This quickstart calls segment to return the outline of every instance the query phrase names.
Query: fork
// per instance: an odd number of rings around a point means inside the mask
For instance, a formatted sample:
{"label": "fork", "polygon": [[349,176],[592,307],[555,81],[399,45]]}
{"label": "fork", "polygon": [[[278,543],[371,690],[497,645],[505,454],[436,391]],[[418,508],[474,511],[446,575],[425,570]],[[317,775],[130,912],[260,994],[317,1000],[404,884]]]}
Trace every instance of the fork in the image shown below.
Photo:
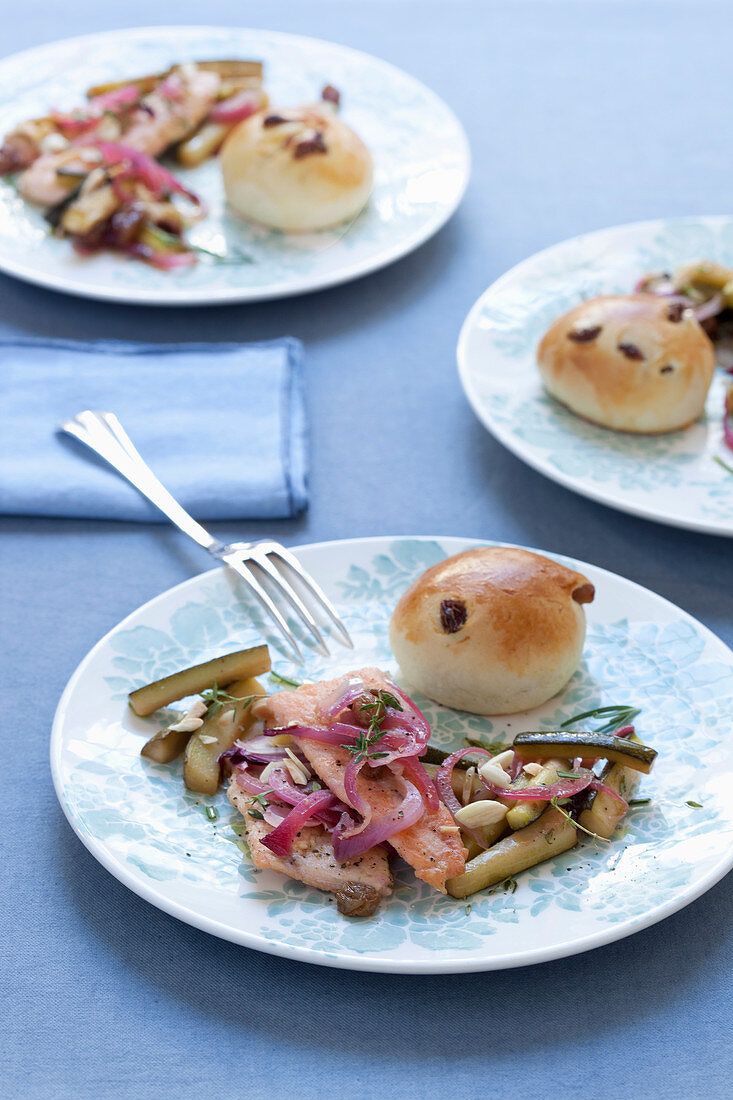
{"label": "fork", "polygon": [[313,606],[320,607],[332,622],[341,643],[353,649],[353,643],[337,612],[320,587],[286,548],[272,540],[224,544],[218,541],[179,504],[143,460],[113,412],[85,410],[60,425],[60,430],[76,438],[105,460],[163,513],[175,525],[215,558],[230,567],[240,578],[274,621],[299,660],[303,659],[299,645],[282,612],[261,582],[265,580],[278,600],[285,600],[309,630],[317,648],[325,657],[330,654],[314,614],[292,585],[286,571],[290,571],[298,578]]}

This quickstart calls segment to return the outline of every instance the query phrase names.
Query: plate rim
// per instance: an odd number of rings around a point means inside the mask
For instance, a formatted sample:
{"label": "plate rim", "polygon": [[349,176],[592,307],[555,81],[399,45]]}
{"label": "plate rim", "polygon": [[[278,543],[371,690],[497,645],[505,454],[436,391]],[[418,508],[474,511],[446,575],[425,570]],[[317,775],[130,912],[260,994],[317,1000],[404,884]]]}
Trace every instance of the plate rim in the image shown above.
{"label": "plate rim", "polygon": [[[266,940],[261,935],[227,926],[157,892],[155,886],[140,878],[98,840],[78,825],[64,799],[60,767],[62,727],[71,697],[86,668],[110,637],[141,613],[173,594],[190,587],[194,588],[205,579],[224,572],[226,566],[215,566],[166,589],[141,604],[109,629],[89,650],[73,671],[58,702],[52,723],[49,750],[50,769],[56,797],[67,821],[88,852],[119,882],[154,907],[187,924],[233,944],[291,960],[359,972],[424,974],[488,972],[538,964],[579,954],[626,938],[651,926],[685,908],[714,886],[733,868],[733,846],[697,883],[645,913],[593,933],[574,943],[570,941],[501,956],[442,961],[438,958],[420,960],[402,960],[376,954],[327,956],[315,949]],[[509,543],[450,535],[391,535],[385,534],[296,544],[288,548],[296,554],[303,550],[317,551],[327,548],[404,541],[433,541],[442,544],[460,543],[464,549],[480,546],[516,547],[552,557],[568,558],[565,554]],[[587,568],[642,591],[698,628],[706,639],[723,648],[733,664],[733,650],[708,627],[678,605],[645,586],[602,567],[572,557],[580,568]]]}
{"label": "plate rim", "polygon": [[585,483],[579,484],[578,479],[559,470],[551,469],[538,457],[525,451],[513,435],[501,425],[496,423],[490,413],[483,406],[471,378],[471,372],[468,362],[468,342],[487,297],[534,262],[561,247],[596,237],[601,237],[615,230],[639,230],[693,221],[711,223],[733,222],[733,215],[726,214],[704,215],[687,214],[664,218],[646,219],[611,225],[572,236],[540,249],[516,263],[486,287],[472,305],[461,326],[456,348],[456,356],[461,387],[477,419],[496,440],[522,462],[543,476],[576,494],[613,509],[653,522],[679,529],[733,538],[733,523],[727,526],[711,521],[688,519],[680,516],[669,517],[664,511],[630,501],[611,500],[599,489]]}
{"label": "plate rim", "polygon": [[143,27],[120,28],[57,39],[0,57],[0,65],[52,49],[61,44],[82,44],[121,36],[143,39],[146,34],[191,30],[202,33],[233,30],[242,33],[266,34],[288,41],[305,41],[337,48],[345,53],[374,61],[411,81],[441,105],[454,126],[461,163],[461,181],[450,204],[409,236],[375,256],[348,265],[303,284],[293,278],[274,288],[261,287],[243,288],[223,287],[214,292],[205,290],[190,292],[184,297],[163,289],[152,298],[150,289],[87,287],[77,283],[68,284],[63,277],[31,270],[20,261],[4,259],[0,253],[0,272],[34,286],[88,300],[110,302],[123,305],[179,308],[222,305],[274,300],[313,293],[351,282],[383,269],[415,251],[439,232],[453,216],[463,200],[470,180],[472,168],[471,148],[465,128],[451,106],[425,83],[404,69],[367,52],[326,39],[283,31],[218,24],[178,24],[167,26],[157,24]]}

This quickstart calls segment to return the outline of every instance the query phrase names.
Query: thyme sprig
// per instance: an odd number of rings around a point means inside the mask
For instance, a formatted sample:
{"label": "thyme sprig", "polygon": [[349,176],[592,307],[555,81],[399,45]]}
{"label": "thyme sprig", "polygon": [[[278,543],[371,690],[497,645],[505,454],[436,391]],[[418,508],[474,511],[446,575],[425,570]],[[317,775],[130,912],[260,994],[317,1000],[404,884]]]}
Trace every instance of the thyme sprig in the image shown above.
{"label": "thyme sprig", "polygon": [[235,709],[238,707],[244,708],[250,705],[256,696],[250,696],[241,698],[235,697],[219,687],[215,681],[211,688],[201,693],[201,698],[207,707],[207,716],[215,716],[226,705],[232,705]]}
{"label": "thyme sprig", "polygon": [[485,749],[493,755],[497,755],[508,747],[503,741],[487,741],[475,738],[466,737],[463,738],[466,747],[471,747]]}
{"label": "thyme sprig", "polygon": [[716,455],[714,455],[713,460],[720,466],[729,473],[733,475],[733,467],[728,464],[723,459]]}
{"label": "thyme sprig", "polygon": [[390,692],[386,690],[379,690],[371,694],[369,698],[358,702],[358,710],[368,718],[368,725],[360,730],[354,744],[344,744],[339,746],[346,749],[356,757],[357,761],[370,759],[375,760],[389,756],[388,752],[372,751],[373,747],[378,744],[388,731],[381,729],[381,724],[386,714],[387,706],[399,711],[404,709],[400,701]]}
{"label": "thyme sprig", "polygon": [[557,795],[550,800],[550,805],[554,808],[572,824],[575,829],[583,832],[594,839],[594,842],[599,840],[609,845],[610,839],[601,836],[583,826],[577,821],[565,810],[559,805]]}
{"label": "thyme sprig", "polygon": [[611,733],[619,727],[631,724],[640,713],[640,708],[636,708],[626,705],[615,705],[596,708],[573,716],[562,723],[559,729],[567,729],[579,722],[586,720],[597,720],[604,723],[593,732],[601,734],[606,733]]}

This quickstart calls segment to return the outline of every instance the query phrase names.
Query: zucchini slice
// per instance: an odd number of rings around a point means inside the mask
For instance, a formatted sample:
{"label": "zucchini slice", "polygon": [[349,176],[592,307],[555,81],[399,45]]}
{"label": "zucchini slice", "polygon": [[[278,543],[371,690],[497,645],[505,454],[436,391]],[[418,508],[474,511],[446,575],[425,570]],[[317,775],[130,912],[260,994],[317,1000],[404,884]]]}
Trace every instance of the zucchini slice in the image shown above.
{"label": "zucchini slice", "polygon": [[178,672],[133,691],[129,696],[129,703],[133,711],[140,717],[149,716],[162,707],[180,699],[201,693],[217,684],[223,688],[234,681],[257,676],[269,671],[271,664],[268,647],[261,645],[225,655]]}
{"label": "zucchini slice", "polygon": [[[505,804],[510,805],[506,818],[506,823],[513,831],[526,827],[539,817],[547,808],[548,802],[544,800],[530,801],[516,801],[506,800]],[[563,761],[558,759],[547,759],[542,771],[537,776],[531,777],[524,772],[512,783],[512,787],[520,789],[529,786],[535,787],[552,785],[558,781],[558,769],[562,769]]]}
{"label": "zucchini slice", "polygon": [[[591,792],[587,804],[580,814],[578,820],[583,827],[607,839],[611,837],[629,809],[607,792],[601,791]],[[627,801],[632,797],[639,778],[638,772],[619,763],[608,763],[601,774],[600,779],[608,787]],[[629,739],[639,743],[634,734]]]}
{"label": "zucchini slice", "polygon": [[245,736],[254,719],[250,704],[255,696],[266,696],[265,690],[257,680],[248,678],[230,685],[228,693],[235,699],[246,700],[243,704],[228,702],[206,717],[200,729],[191,735],[185,750],[183,774],[185,786],[193,792],[212,795],[217,792],[220,782],[219,756],[231,747],[236,740]]}
{"label": "zucchini slice", "polygon": [[555,757],[568,758],[579,757],[595,757],[619,763],[628,768],[648,774],[658,754],[655,750],[638,742],[605,734],[588,732],[540,731],[517,734],[512,747],[527,759],[540,760]]}
{"label": "zucchini slice", "polygon": [[466,897],[515,875],[575,846],[578,836],[575,826],[554,808],[548,808],[538,819],[519,831],[511,833],[487,850],[469,860],[463,873],[449,880],[446,884],[447,891],[452,897],[461,898]]}

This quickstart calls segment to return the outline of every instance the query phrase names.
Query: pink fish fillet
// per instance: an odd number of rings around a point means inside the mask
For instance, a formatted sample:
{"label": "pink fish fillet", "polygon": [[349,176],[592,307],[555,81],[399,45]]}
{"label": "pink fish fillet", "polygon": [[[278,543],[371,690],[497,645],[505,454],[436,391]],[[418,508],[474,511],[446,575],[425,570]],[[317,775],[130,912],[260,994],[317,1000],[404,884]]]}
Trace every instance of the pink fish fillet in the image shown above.
{"label": "pink fish fillet", "polygon": [[[416,876],[444,893],[447,880],[464,871],[467,854],[458,832],[451,831],[454,827],[452,816],[442,802],[435,813],[425,812],[415,824],[390,838],[389,844],[414,869]],[[390,682],[380,670],[366,667],[335,680],[305,685],[294,691],[278,693],[256,705],[258,713],[269,727],[286,727],[295,723],[313,726],[325,725],[320,714],[354,676],[362,680],[368,690],[390,689]],[[348,804],[343,778],[350,756],[348,750],[308,739],[293,738],[305,755],[312,769],[337,797]],[[357,782],[358,793],[373,807],[374,817],[392,813],[400,804],[403,798],[390,770],[381,767],[373,768],[367,764],[360,773]]]}

